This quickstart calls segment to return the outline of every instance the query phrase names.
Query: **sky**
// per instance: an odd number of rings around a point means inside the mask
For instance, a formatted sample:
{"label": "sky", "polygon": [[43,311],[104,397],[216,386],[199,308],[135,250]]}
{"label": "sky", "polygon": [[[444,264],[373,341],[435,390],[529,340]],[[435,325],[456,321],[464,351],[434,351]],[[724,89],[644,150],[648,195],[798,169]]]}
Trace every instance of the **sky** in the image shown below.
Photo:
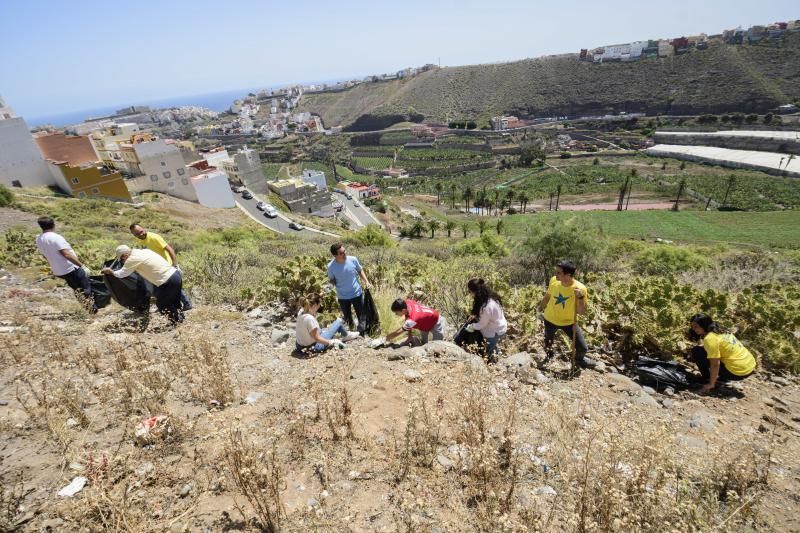
{"label": "sky", "polygon": [[43,0],[3,0],[0,16],[0,95],[22,116],[38,116],[200,94],[313,81],[357,78],[432,63],[450,66],[508,61],[638,40],[720,32],[724,29],[800,18],[800,3],[796,0],[672,0],[668,2],[507,0],[403,0],[399,1],[297,0],[138,0],[134,2]]}

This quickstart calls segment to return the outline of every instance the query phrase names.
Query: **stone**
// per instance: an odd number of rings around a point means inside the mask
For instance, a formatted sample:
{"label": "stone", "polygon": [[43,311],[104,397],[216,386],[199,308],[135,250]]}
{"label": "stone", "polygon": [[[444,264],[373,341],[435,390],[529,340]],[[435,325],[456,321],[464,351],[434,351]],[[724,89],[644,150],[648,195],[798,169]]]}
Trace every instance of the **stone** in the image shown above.
{"label": "stone", "polygon": [[73,418],[68,418],[65,424],[67,428],[71,429],[76,427],[80,425],[78,421]]}
{"label": "stone", "polygon": [[0,399],[0,406],[7,406],[9,403],[9,401],[7,400]]}
{"label": "stone", "polygon": [[144,462],[138,466],[135,470],[136,475],[142,477],[146,476],[154,471],[154,466],[152,462]]}
{"label": "stone", "polygon": [[707,445],[705,441],[701,438],[696,437],[688,435],[678,434],[676,436],[676,444],[689,448],[705,448]]}
{"label": "stone", "polygon": [[619,374],[615,374],[607,374],[607,378],[609,385],[616,390],[633,393],[641,391],[641,386],[626,376]]}
{"label": "stone", "polygon": [[534,398],[544,403],[550,400],[551,400],[551,396],[545,391],[541,389],[536,389],[533,394]]}
{"label": "stone", "polygon": [[676,402],[668,398],[664,398],[661,402],[662,406],[665,408],[671,409],[671,408],[675,407],[676,403]]}
{"label": "stone", "polygon": [[558,494],[557,493],[554,488],[548,485],[544,485],[539,487],[535,489],[535,494],[540,495],[551,496],[555,496]]}
{"label": "stone", "polygon": [[436,340],[428,343],[423,346],[422,347],[428,357],[437,358],[444,358],[467,361],[470,359],[471,355],[460,347],[450,341]]}
{"label": "stone", "polygon": [[674,396],[675,394],[675,390],[671,387],[666,387],[663,391],[664,394],[668,396]]}
{"label": "stone", "polygon": [[250,325],[254,327],[261,327],[265,328],[271,326],[272,324],[271,320],[265,319],[258,319],[253,321]]}
{"label": "stone", "polygon": [[770,381],[780,386],[787,386],[789,385],[789,381],[785,378],[781,376],[773,375],[770,376]]}
{"label": "stone", "polygon": [[715,430],[716,424],[711,414],[704,411],[697,411],[692,413],[687,421],[687,426],[690,428],[709,432]]}
{"label": "stone", "polygon": [[506,372],[519,376],[523,373],[527,373],[531,368],[535,366],[533,357],[527,352],[520,352],[500,361],[499,364],[501,367],[505,368]]}
{"label": "stone", "polygon": [[316,498],[312,497],[307,500],[307,504],[311,509],[315,509],[320,507],[320,503]]}
{"label": "stone", "polygon": [[656,390],[651,387],[647,386],[643,386],[642,389],[644,392],[650,395],[652,395],[656,394]]}
{"label": "stone", "polygon": [[418,382],[422,380],[422,374],[416,370],[412,369],[406,369],[403,373],[405,380],[409,382]]}
{"label": "stone", "polygon": [[658,401],[648,394],[644,392],[640,392],[634,399],[633,402],[637,404],[654,407],[659,407],[661,406]]}
{"label": "stone", "polygon": [[247,313],[247,317],[250,318],[256,319],[260,317],[263,310],[259,307],[257,307]]}
{"label": "stone", "polygon": [[253,405],[265,396],[264,392],[257,391],[253,391],[248,393],[243,402],[248,405]]}
{"label": "stone", "polygon": [[189,495],[193,488],[191,483],[188,483],[184,485],[183,486],[179,492],[179,497],[184,498]]}
{"label": "stone", "polygon": [[274,346],[282,343],[288,340],[291,336],[292,332],[288,330],[274,329],[271,335],[271,340]]}
{"label": "stone", "polygon": [[602,373],[606,373],[607,371],[607,365],[602,361],[598,361],[593,369],[597,372]]}
{"label": "stone", "polygon": [[437,455],[437,461],[445,470],[449,470],[453,468],[454,466],[453,462],[446,456],[442,454],[438,454],[440,455]]}

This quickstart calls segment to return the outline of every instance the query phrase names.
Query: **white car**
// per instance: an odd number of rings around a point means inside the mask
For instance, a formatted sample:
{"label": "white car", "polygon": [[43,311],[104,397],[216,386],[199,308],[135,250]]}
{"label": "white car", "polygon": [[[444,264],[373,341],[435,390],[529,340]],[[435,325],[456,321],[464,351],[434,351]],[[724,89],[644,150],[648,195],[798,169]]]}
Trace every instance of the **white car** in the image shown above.
{"label": "white car", "polygon": [[261,211],[264,211],[267,205],[265,202],[261,201],[260,201],[256,204],[256,208]]}
{"label": "white car", "polygon": [[361,204],[357,201],[354,201],[353,204],[355,207],[359,207],[360,205]]}
{"label": "white car", "polygon": [[270,205],[271,204],[266,204],[264,210],[264,215],[269,218],[276,218],[277,216],[277,211],[274,206]]}

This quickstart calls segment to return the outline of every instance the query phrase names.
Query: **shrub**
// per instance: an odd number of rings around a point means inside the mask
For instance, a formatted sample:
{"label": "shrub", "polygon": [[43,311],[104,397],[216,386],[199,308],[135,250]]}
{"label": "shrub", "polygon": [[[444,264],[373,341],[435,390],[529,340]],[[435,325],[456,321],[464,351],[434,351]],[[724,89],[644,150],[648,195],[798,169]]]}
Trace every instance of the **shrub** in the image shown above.
{"label": "shrub", "polygon": [[501,237],[489,233],[485,233],[479,237],[467,240],[459,244],[456,249],[456,254],[462,256],[487,256],[493,258],[501,258],[509,255],[509,250],[504,241]]}
{"label": "shrub", "polygon": [[0,207],[4,207],[8,206],[12,204],[14,200],[14,195],[12,191],[5,186],[0,184]]}
{"label": "shrub", "polygon": [[701,270],[710,266],[710,261],[701,255],[694,252],[686,248],[671,246],[656,246],[643,251],[636,256],[634,264],[634,269],[639,273],[655,275]]}
{"label": "shrub", "polygon": [[356,243],[359,245],[364,246],[394,247],[396,244],[389,234],[381,229],[377,224],[371,224],[354,232],[347,236],[346,240],[349,242]]}

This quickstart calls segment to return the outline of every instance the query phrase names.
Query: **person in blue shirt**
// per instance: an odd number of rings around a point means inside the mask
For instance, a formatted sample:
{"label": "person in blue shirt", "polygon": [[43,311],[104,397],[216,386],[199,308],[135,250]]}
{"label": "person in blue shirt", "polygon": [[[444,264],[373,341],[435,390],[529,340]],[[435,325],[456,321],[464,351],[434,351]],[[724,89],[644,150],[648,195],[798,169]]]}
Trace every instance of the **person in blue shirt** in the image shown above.
{"label": "person in blue shirt", "polygon": [[363,336],[366,323],[364,300],[364,289],[370,289],[370,283],[361,265],[356,257],[347,255],[343,242],[338,242],[331,245],[330,250],[333,258],[328,265],[327,272],[330,282],[335,286],[337,297],[343,316],[349,327],[353,328],[352,308],[354,308],[358,319],[358,331]]}

